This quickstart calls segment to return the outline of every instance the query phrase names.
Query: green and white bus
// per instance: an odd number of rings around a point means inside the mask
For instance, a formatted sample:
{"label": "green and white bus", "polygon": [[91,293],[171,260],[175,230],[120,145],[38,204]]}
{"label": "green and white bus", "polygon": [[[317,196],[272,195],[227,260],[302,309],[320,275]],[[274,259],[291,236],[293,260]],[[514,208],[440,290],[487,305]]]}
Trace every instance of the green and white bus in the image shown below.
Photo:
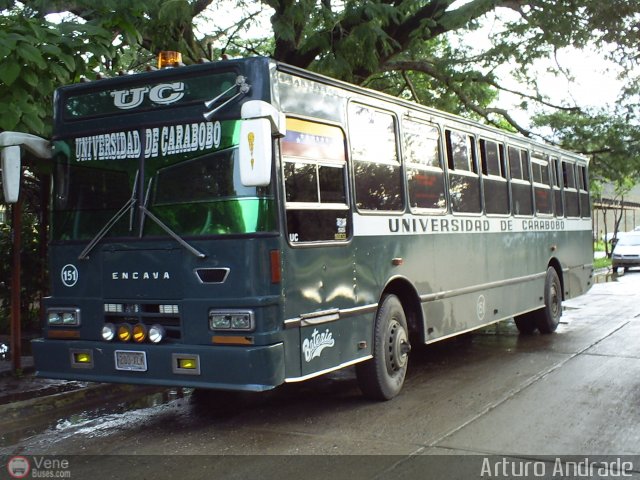
{"label": "green and white bus", "polygon": [[[467,120],[260,57],[185,66],[61,87],[55,97],[54,133],[49,149],[52,164],[50,254],[51,296],[43,301],[44,335],[32,344],[38,376],[51,378],[235,390],[262,391],[355,365],[361,390],[372,398],[389,399],[400,393],[412,345],[428,344],[514,317],[520,332],[553,332],[559,323],[563,300],[585,293],[592,281],[592,241],[586,158]],[[17,135],[16,146],[3,148],[3,171],[10,172],[20,160],[20,147],[36,151],[44,142]]]}

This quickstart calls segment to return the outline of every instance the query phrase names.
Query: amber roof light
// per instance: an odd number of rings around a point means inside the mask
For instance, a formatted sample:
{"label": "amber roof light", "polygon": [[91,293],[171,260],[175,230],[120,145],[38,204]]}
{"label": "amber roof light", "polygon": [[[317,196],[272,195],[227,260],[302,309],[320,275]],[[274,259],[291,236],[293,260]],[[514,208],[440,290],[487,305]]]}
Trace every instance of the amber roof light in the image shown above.
{"label": "amber roof light", "polygon": [[182,56],[180,52],[172,51],[161,51],[158,55],[158,69],[166,68],[177,67],[182,65]]}

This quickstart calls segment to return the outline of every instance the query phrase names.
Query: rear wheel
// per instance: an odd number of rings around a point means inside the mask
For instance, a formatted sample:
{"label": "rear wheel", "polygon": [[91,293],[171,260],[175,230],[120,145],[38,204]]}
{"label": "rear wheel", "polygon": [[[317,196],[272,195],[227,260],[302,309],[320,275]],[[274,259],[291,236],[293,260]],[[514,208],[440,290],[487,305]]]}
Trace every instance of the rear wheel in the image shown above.
{"label": "rear wheel", "polygon": [[531,312],[514,317],[514,320],[519,332],[527,335],[532,334],[537,328],[535,316],[533,314],[536,312]]}
{"label": "rear wheel", "polygon": [[553,267],[549,267],[546,274],[544,296],[545,306],[541,309],[535,312],[536,325],[540,332],[546,334],[554,332],[559,324],[562,313],[562,288],[560,280],[556,271]]}
{"label": "rear wheel", "polygon": [[373,359],[357,365],[356,370],[359,385],[364,395],[370,398],[380,400],[388,400],[394,397],[400,392],[406,375],[410,345],[408,339],[408,331],[406,317],[401,303],[395,295],[389,295],[384,297],[376,315],[374,331]]}

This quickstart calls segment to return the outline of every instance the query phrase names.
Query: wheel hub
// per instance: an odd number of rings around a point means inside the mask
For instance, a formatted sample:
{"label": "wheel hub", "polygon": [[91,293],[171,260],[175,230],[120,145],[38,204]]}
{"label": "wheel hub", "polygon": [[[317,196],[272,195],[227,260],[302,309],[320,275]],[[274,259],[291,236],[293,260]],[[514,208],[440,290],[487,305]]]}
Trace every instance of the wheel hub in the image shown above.
{"label": "wheel hub", "polygon": [[410,349],[406,330],[398,321],[392,320],[389,325],[387,333],[387,347],[385,357],[386,364],[388,372],[394,372],[399,370],[406,366]]}

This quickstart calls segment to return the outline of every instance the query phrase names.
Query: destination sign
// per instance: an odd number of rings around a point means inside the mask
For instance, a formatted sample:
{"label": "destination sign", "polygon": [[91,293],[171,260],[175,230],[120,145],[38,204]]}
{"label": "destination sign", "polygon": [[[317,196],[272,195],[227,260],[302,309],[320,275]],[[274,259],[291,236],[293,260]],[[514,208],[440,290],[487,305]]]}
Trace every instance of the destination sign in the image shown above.
{"label": "destination sign", "polygon": [[[142,135],[144,135],[144,158],[162,157],[189,152],[200,152],[220,148],[223,136],[222,132],[223,128],[220,122],[216,121],[173,125],[144,129]],[[139,158],[142,153],[143,145],[140,130],[128,130],[83,137],[79,137],[73,140],[75,154],[77,162],[115,160]]]}
{"label": "destination sign", "polygon": [[200,76],[186,76],[181,75],[176,79],[170,79],[160,82],[148,82],[132,81],[130,85],[85,93],[81,91],[94,86],[80,87],[78,92],[71,93],[64,101],[63,110],[64,118],[69,120],[87,117],[101,117],[116,114],[140,112],[169,106],[173,107],[188,104],[195,104],[200,105],[205,101],[228,91],[228,97],[232,96],[237,92],[232,88],[236,83],[237,72],[230,71]]}

